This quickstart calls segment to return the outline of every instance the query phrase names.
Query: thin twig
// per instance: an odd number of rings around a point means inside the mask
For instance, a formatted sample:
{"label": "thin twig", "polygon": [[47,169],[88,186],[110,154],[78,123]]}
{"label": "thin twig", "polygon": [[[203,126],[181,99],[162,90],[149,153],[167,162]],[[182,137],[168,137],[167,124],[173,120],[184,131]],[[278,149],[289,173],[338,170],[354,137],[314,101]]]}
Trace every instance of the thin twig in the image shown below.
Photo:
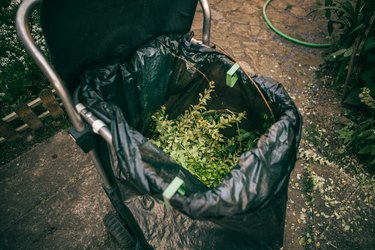
{"label": "thin twig", "polygon": [[175,57],[185,62],[193,68],[199,73],[206,79],[208,83],[211,82],[208,78],[207,75],[206,75],[201,71],[191,62],[190,62],[182,57],[179,56],[172,52],[162,41],[158,40],[162,46],[163,46],[168,50],[166,51]]}
{"label": "thin twig", "polygon": [[[264,95],[258,86],[255,82],[250,76],[242,67],[240,64],[239,65],[241,69],[252,83],[255,87],[259,93],[265,103],[271,114],[274,122],[276,121],[275,118],[273,111],[269,104]],[[217,44],[216,45],[221,51],[221,52],[234,62],[237,63],[237,61],[222,48],[222,47]]]}

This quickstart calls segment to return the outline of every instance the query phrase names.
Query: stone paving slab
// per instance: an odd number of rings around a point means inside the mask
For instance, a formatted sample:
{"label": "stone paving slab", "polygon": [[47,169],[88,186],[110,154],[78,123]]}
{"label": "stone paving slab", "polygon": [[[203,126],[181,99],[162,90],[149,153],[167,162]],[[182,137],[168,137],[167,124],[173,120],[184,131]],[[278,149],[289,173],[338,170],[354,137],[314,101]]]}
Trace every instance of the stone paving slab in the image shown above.
{"label": "stone paving slab", "polygon": [[52,138],[36,146],[24,154],[0,168],[0,188],[1,192],[0,201],[0,249],[22,249],[26,248],[41,249],[61,248],[66,249],[97,248],[105,245],[105,241],[108,236],[102,223],[102,218],[109,208],[109,202],[103,191],[96,171],[88,157],[80,150],[65,132],[60,132]]}

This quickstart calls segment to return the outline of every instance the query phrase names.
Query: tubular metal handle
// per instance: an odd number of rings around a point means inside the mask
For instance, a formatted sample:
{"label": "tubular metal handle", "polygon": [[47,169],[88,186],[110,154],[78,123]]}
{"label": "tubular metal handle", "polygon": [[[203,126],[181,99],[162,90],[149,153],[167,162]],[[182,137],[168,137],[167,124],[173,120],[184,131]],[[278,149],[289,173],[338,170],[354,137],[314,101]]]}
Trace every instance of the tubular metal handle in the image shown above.
{"label": "tubular metal handle", "polygon": [[[84,129],[84,124],[82,119],[73,105],[72,97],[62,80],[53,67],[49,63],[35,42],[31,35],[29,25],[29,18],[33,11],[43,0],[25,0],[18,9],[16,17],[16,27],[18,36],[28,52],[56,90],[56,91],[64,105],[69,118],[77,132],[82,132]],[[111,175],[107,174],[100,159],[97,154],[95,149],[88,153],[102,179],[105,188],[112,189],[116,184]],[[109,142],[111,142],[111,135],[108,129],[104,127],[96,131],[100,134]],[[96,119],[93,117],[89,117],[93,124]]]}
{"label": "tubular metal handle", "polygon": [[56,91],[60,98],[73,125],[77,131],[83,131],[84,127],[83,121],[79,115],[75,110],[73,104],[72,99],[65,85],[57,73],[47,60],[32,37],[30,31],[29,22],[29,18],[33,11],[43,0],[25,0],[18,9],[16,17],[16,27],[18,36],[28,52],[56,90]]}
{"label": "tubular metal handle", "polygon": [[203,21],[203,27],[202,40],[204,45],[210,46],[210,39],[211,21],[211,13],[209,5],[208,0],[199,0],[201,6],[203,11],[204,20]]}

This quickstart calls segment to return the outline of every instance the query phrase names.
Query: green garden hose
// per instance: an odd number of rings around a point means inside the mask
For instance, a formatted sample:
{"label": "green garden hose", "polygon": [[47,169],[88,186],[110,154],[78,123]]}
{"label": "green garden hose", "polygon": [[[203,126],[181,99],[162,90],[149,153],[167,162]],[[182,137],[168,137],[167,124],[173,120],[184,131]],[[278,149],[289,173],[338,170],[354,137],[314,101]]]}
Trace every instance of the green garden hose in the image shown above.
{"label": "green garden hose", "polygon": [[273,25],[268,18],[266,12],[266,10],[268,6],[272,0],[268,0],[263,7],[263,17],[268,26],[277,34],[286,39],[297,44],[298,44],[309,47],[318,48],[326,48],[331,46],[331,44],[319,44],[311,43],[299,40],[289,36],[283,33],[279,30],[273,26]]}

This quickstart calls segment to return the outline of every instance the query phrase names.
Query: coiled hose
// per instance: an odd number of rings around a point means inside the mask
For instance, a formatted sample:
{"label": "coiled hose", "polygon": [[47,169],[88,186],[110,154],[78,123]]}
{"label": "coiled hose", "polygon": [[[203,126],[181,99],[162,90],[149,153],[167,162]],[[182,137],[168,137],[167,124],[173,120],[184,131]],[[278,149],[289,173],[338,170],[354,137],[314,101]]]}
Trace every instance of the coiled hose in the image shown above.
{"label": "coiled hose", "polygon": [[292,37],[285,34],[279,30],[274,26],[273,25],[268,18],[266,12],[266,10],[268,6],[271,2],[273,0],[267,0],[264,6],[263,7],[263,17],[268,26],[277,34],[286,39],[294,43],[305,46],[315,48],[326,48],[331,46],[331,44],[319,44],[311,43],[303,41],[297,39]]}

